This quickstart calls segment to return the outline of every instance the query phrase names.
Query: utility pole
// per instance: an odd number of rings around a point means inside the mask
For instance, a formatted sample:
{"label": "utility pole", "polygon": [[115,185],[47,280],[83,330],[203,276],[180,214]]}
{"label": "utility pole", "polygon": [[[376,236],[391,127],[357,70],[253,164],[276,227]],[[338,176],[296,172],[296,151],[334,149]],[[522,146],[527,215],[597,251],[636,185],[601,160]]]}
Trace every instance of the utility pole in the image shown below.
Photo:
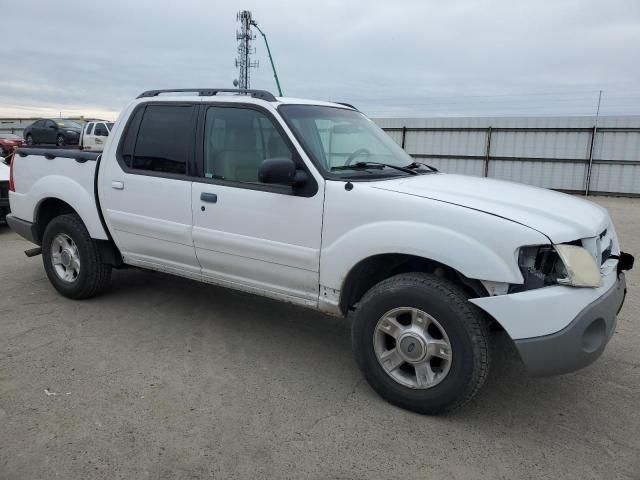
{"label": "utility pole", "polygon": [[259,31],[263,38],[265,43],[268,55],[272,68],[276,84],[279,92],[279,96],[283,96],[279,80],[273,60],[267,38],[265,34],[259,27],[256,21],[252,19],[251,24]]}
{"label": "utility pole", "polygon": [[251,61],[250,55],[255,53],[255,49],[251,46],[251,42],[256,38],[251,29],[252,23],[252,16],[250,11],[241,11],[237,13],[237,19],[241,24],[241,30],[236,32],[236,37],[239,43],[238,48],[238,55],[235,61],[235,65],[239,70],[239,77],[234,81],[234,85],[241,89],[250,89],[250,69],[258,67],[258,61]]}
{"label": "utility pole", "polygon": [[598,122],[602,96],[602,90],[600,90],[597,104],[597,108],[596,113],[591,139],[589,151],[589,156],[585,186],[585,196],[588,196],[590,191],[590,186],[592,173],[594,148],[596,139]]}

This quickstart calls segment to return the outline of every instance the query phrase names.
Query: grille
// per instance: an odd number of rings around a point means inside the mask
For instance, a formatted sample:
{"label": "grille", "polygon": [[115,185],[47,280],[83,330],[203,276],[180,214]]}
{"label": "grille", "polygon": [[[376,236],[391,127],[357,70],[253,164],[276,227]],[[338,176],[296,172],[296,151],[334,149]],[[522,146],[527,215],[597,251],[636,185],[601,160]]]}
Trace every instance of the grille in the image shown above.
{"label": "grille", "polygon": [[603,264],[608,260],[612,253],[612,248],[613,244],[612,240],[609,240],[609,243],[607,247],[602,251],[601,258],[601,264]]}
{"label": "grille", "polygon": [[599,241],[600,259],[601,265],[605,263],[612,255],[613,245],[614,240],[612,234],[607,227],[599,236]]}

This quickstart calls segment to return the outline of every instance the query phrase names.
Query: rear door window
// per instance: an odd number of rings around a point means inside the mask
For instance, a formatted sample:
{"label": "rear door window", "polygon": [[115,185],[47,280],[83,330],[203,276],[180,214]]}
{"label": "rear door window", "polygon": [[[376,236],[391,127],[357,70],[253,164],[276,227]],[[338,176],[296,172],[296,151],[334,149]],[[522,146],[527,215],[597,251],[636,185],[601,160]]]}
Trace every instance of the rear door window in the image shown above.
{"label": "rear door window", "polygon": [[191,105],[149,105],[136,111],[123,138],[120,155],[126,166],[133,170],[171,174],[183,175],[187,173],[187,166],[195,138],[194,117],[195,106]]}

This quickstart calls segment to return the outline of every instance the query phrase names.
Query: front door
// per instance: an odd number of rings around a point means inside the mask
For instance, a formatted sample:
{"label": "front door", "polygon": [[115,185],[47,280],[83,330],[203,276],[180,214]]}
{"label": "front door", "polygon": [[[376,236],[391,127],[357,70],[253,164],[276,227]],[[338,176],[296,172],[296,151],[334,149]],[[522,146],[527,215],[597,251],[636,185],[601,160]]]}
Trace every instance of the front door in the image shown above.
{"label": "front door", "polygon": [[192,182],[188,171],[195,140],[196,106],[185,104],[152,104],[138,106],[122,135],[123,139],[118,151],[114,146],[108,149],[101,163],[106,170],[101,176],[102,190],[100,198],[105,212],[105,219],[126,263],[171,272],[200,279],[200,267],[196,257],[191,235],[192,222],[191,199]]}
{"label": "front door", "polygon": [[192,193],[193,217],[193,240],[205,280],[310,305],[317,303],[319,284],[319,261],[324,190],[318,187],[316,180],[310,175],[308,187],[300,191],[287,186],[262,185],[258,180],[258,167],[265,158],[288,157],[298,162],[300,168],[307,169],[278,122],[267,110],[236,104],[225,106],[203,106],[201,117],[203,125],[199,155],[200,180],[194,183]]}

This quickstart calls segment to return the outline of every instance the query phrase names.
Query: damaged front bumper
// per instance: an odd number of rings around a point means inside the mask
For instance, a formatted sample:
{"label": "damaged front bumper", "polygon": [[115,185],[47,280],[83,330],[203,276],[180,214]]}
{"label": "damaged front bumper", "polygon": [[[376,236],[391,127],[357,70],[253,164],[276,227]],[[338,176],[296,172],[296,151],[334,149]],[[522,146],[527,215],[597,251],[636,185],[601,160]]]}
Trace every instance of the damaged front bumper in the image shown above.
{"label": "damaged front bumper", "polygon": [[472,299],[470,301],[489,313],[506,331],[513,340],[527,369],[534,375],[545,376],[570,372],[582,368],[596,360],[602,353],[615,329],[617,315],[625,298],[626,284],[624,273],[613,269],[603,277],[603,285],[598,288],[578,288],[558,285],[519,293]]}
{"label": "damaged front bumper", "polygon": [[616,283],[602,296],[582,310],[570,324],[558,332],[541,337],[516,340],[515,344],[526,367],[534,376],[547,376],[571,372],[584,367],[595,361],[602,353],[615,330],[617,314],[622,306],[626,293],[626,286],[625,275],[621,273]]}

